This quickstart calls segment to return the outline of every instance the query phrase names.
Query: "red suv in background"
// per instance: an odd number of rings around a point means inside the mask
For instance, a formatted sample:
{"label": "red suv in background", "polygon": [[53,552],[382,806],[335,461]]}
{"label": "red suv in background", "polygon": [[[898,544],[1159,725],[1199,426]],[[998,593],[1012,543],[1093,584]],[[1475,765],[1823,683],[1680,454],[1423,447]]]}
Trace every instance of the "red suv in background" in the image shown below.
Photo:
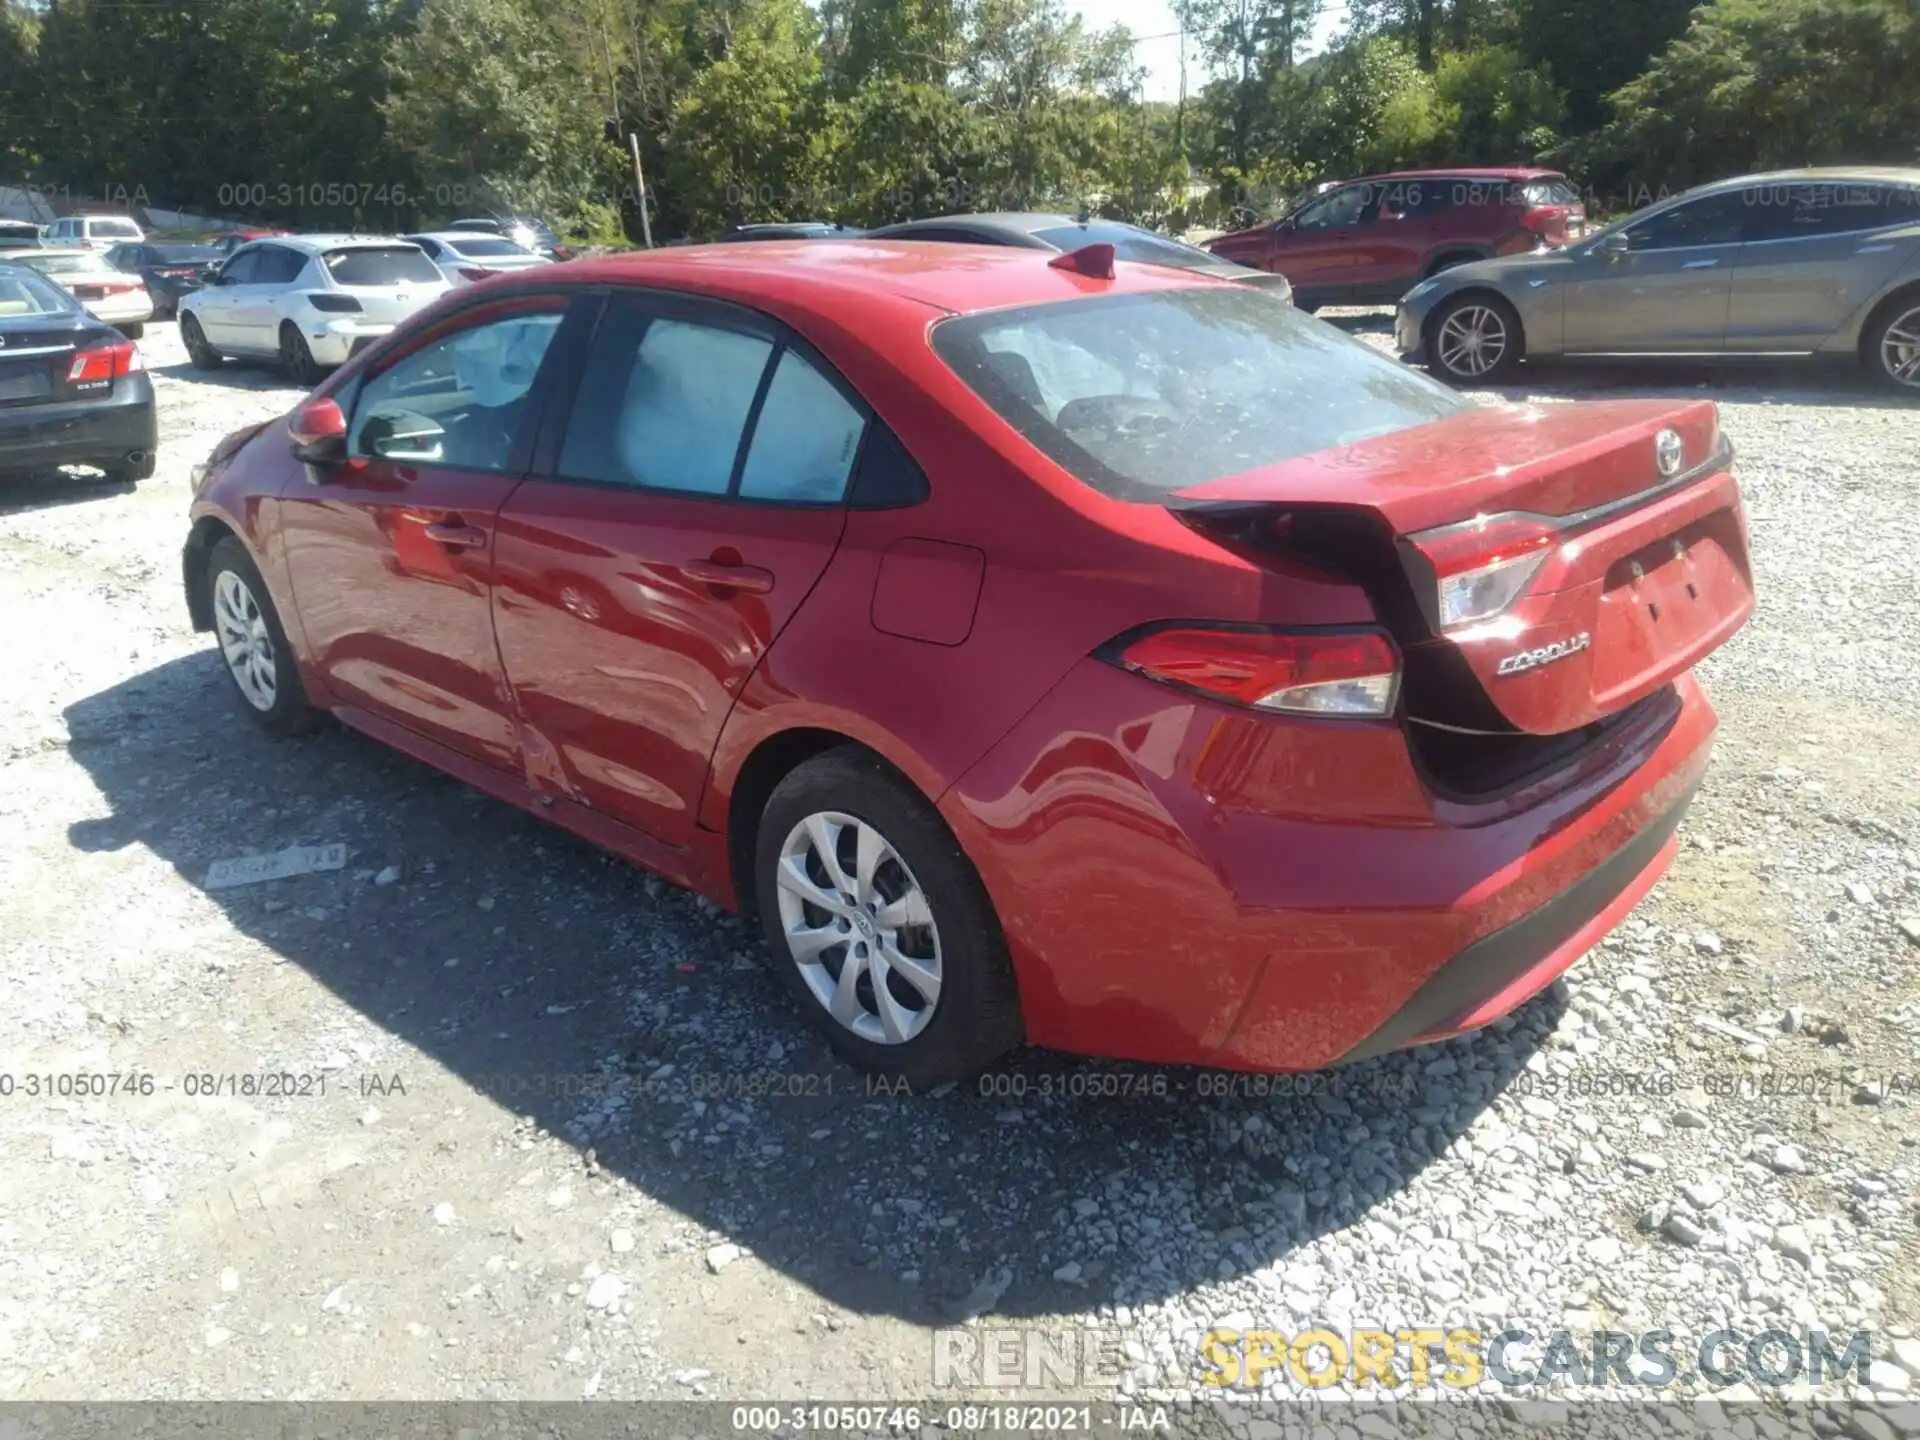
{"label": "red suv in background", "polygon": [[1285,275],[1293,286],[1296,303],[1310,310],[1324,305],[1393,303],[1416,282],[1451,265],[1565,243],[1577,235],[1586,215],[1574,186],[1559,172],[1533,168],[1401,172],[1362,178],[1324,191],[1271,224],[1216,237],[1206,248],[1225,259]]}

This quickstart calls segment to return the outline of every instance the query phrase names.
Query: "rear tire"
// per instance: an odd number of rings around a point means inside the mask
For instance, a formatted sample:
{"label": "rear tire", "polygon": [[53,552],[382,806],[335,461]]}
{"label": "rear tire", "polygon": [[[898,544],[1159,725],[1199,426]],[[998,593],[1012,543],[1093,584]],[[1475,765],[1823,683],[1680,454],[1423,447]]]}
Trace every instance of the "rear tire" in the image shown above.
{"label": "rear tire", "polygon": [[1436,311],[1428,325],[1427,366],[1435,376],[1456,385],[1476,386],[1498,383],[1510,378],[1524,351],[1524,338],[1518,314],[1504,298],[1483,291],[1472,291],[1449,300]]}
{"label": "rear tire", "polygon": [[179,321],[181,338],[193,367],[200,370],[215,370],[222,366],[223,358],[208,342],[196,317],[191,314],[183,315]]}
{"label": "rear tire", "polygon": [[969,1078],[1022,1042],[1018,998],[1000,924],[977,872],[933,807],[870,754],[851,746],[821,754],[796,768],[774,789],[761,816],[756,837],[754,891],[771,961],[788,990],[838,1054],[861,1069],[926,1087]]}
{"label": "rear tire", "polygon": [[1883,387],[1920,400],[1920,291],[1914,291],[1898,298],[1870,323],[1863,337],[1862,356],[1870,372]]}
{"label": "rear tire", "polygon": [[283,322],[279,336],[279,353],[282,366],[295,382],[305,388],[311,388],[324,378],[325,372],[316,362],[305,339],[291,322]]}
{"label": "rear tire", "polygon": [[269,733],[283,738],[313,729],[324,716],[308,702],[293,657],[293,652],[265,584],[246,548],[231,534],[215,544],[208,558],[207,580],[216,637],[225,667],[248,714]]}

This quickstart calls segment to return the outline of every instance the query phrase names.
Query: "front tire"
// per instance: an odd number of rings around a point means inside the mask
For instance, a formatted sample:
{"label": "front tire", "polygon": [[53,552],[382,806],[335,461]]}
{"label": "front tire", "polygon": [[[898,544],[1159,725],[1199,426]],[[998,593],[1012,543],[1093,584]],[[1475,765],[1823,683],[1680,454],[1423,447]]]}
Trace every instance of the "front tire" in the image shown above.
{"label": "front tire", "polygon": [[1022,1040],[1017,995],[1001,928],[978,875],[933,807],[867,752],[847,746],[797,766],[774,790],[759,821],[755,860],[755,894],[770,957],[784,984],[837,1053],[861,1069],[927,1087],[971,1077]]}
{"label": "front tire", "polygon": [[1475,386],[1498,383],[1510,377],[1524,350],[1524,339],[1518,314],[1503,298],[1475,291],[1449,300],[1435,314],[1429,324],[1428,367],[1432,374],[1457,385]]}
{"label": "front tire", "polygon": [[283,322],[279,338],[279,355],[282,366],[293,380],[302,387],[309,388],[319,383],[326,373],[315,360],[305,339],[291,322]]}
{"label": "front tire", "polygon": [[1863,341],[1863,356],[1871,373],[1885,388],[1920,399],[1920,291],[1897,300],[1871,325]]}
{"label": "front tire", "polygon": [[241,541],[229,535],[214,546],[208,558],[207,580],[216,637],[225,667],[246,709],[263,729],[276,736],[291,736],[313,728],[322,716],[308,701],[293,659],[293,652],[264,582]]}
{"label": "front tire", "polygon": [[196,317],[190,313],[181,317],[179,325],[182,342],[187,351],[190,363],[196,369],[206,371],[221,368],[224,358],[209,344]]}

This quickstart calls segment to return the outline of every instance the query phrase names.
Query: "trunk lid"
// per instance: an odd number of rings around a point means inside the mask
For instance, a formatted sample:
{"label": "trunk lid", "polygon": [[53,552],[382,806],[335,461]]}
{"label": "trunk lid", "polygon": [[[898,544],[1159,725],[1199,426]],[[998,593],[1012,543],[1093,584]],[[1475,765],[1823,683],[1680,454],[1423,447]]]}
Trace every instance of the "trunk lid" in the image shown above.
{"label": "trunk lid", "polygon": [[[1745,517],[1711,402],[1638,400],[1479,409],[1179,491],[1173,502],[1230,523],[1256,544],[1296,550],[1362,579],[1403,650],[1408,717],[1460,729],[1558,735],[1600,722],[1667,684],[1736,632],[1753,606]],[[1525,538],[1526,581],[1503,608],[1486,618],[1450,624],[1438,591],[1444,575],[1485,573],[1479,562],[1506,563],[1499,542],[1503,526]]]}
{"label": "trunk lid", "polygon": [[77,325],[61,315],[42,323],[18,321],[0,325],[0,409],[84,398],[86,391],[77,391],[67,380],[77,347],[110,342],[109,338],[88,325]]}

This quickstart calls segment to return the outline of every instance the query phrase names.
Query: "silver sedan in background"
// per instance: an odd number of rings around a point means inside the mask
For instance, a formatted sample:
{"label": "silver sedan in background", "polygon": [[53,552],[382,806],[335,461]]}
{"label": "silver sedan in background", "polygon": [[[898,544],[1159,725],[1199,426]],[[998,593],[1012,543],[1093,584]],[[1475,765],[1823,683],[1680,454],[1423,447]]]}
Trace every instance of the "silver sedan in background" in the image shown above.
{"label": "silver sedan in background", "polygon": [[1401,298],[1395,323],[1399,352],[1449,381],[1474,384],[1501,381],[1524,356],[1638,355],[1683,356],[1773,355],[1857,357],[1881,382],[1920,399],[1920,169],[1808,169],[1741,177],[1685,191],[1563,248],[1465,264],[1425,280]]}

